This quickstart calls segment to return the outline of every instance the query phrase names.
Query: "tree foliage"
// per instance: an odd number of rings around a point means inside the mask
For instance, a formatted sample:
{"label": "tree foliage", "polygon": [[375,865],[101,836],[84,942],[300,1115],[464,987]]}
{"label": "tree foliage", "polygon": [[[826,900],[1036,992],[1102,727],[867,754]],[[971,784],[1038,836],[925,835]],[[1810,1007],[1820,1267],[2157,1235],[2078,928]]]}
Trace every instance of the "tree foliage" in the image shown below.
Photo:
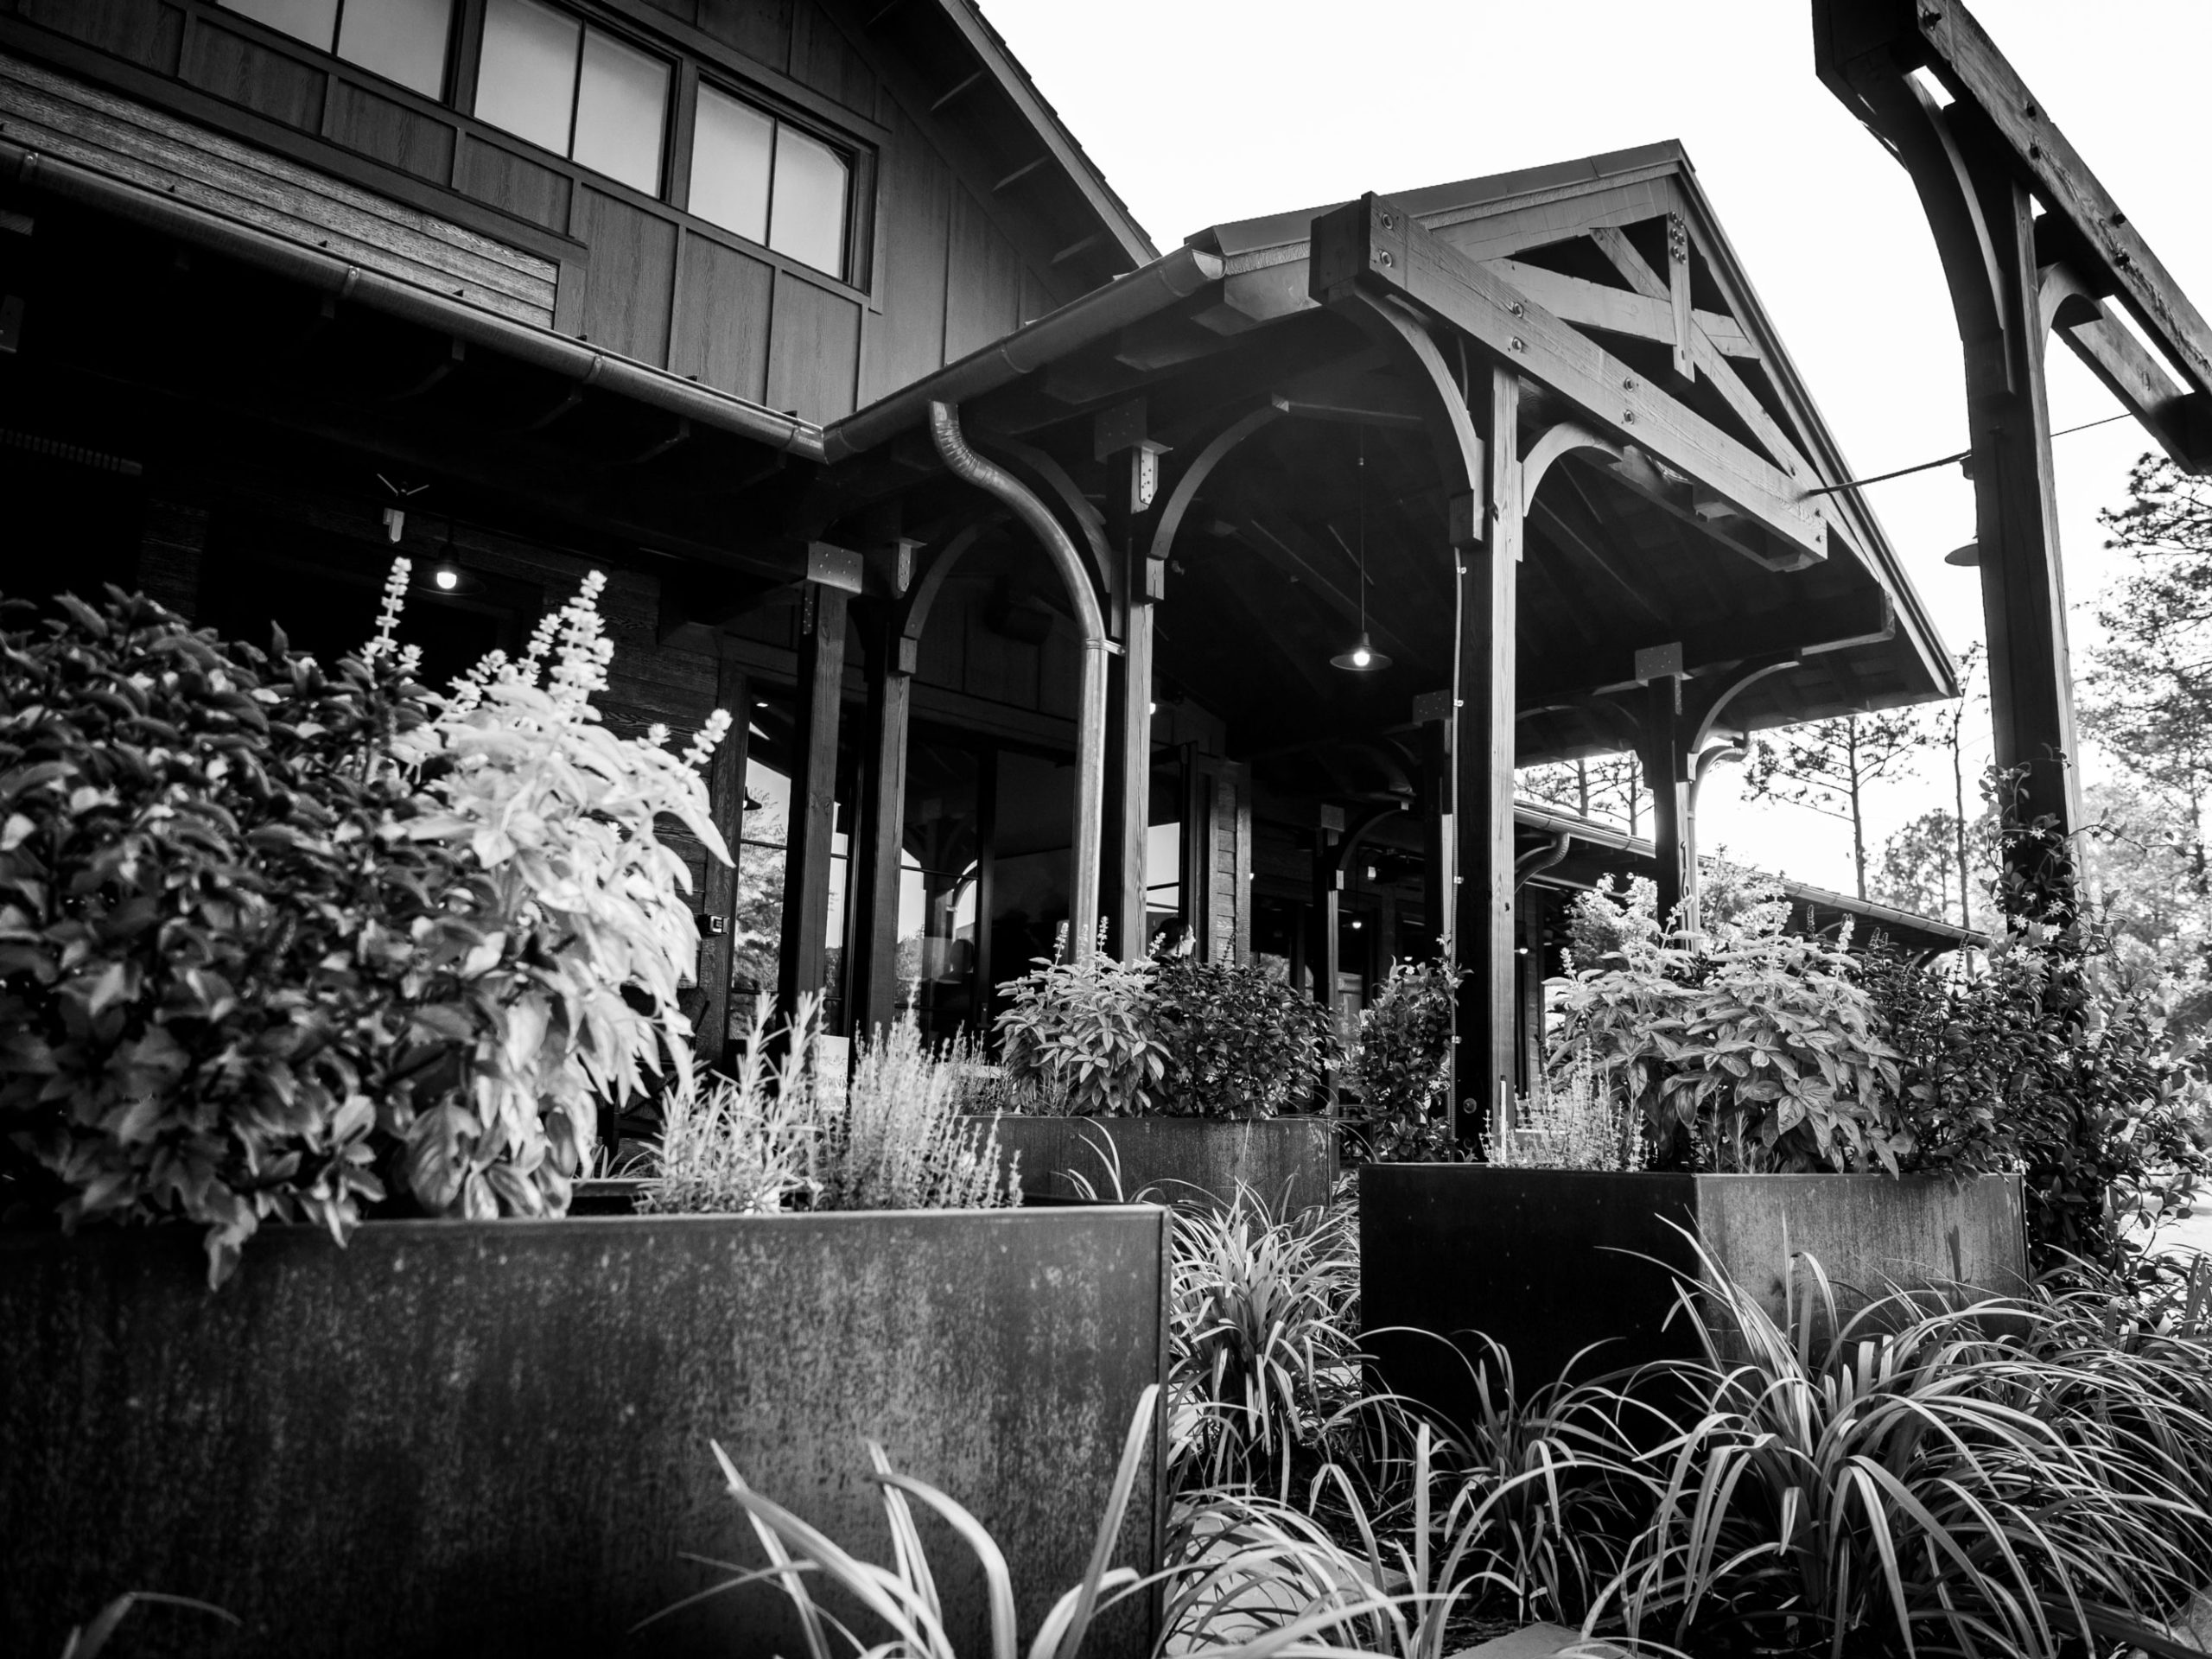
{"label": "tree foliage", "polygon": [[1930,739],[1921,720],[1908,709],[1852,715],[1793,728],[1757,740],[1745,767],[1745,789],[1749,798],[1779,799],[1842,817],[1851,824],[1857,894],[1862,900],[1869,897],[1869,859],[1866,842],[1867,791],[1876,782],[1904,772]]}

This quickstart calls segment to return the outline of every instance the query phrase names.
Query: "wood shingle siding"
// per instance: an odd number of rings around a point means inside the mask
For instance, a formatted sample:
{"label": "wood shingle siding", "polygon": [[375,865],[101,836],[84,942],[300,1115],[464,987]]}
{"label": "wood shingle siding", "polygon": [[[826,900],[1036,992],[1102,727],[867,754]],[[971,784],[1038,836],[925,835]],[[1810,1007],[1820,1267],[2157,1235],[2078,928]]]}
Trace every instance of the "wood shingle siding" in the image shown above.
{"label": "wood shingle siding", "polygon": [[435,292],[454,296],[519,321],[551,325],[558,270],[554,262],[161,111],[14,58],[0,57],[0,136],[22,146],[91,168]]}

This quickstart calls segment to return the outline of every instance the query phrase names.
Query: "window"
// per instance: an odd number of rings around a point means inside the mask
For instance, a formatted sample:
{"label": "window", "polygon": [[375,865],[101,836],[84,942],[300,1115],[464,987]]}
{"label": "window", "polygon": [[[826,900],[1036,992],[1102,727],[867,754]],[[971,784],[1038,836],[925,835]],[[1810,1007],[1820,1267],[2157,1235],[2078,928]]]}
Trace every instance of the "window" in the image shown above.
{"label": "window", "polygon": [[669,64],[536,0],[488,0],[474,109],[480,118],[648,194],[658,194],[671,72]]}
{"label": "window", "polygon": [[831,276],[844,276],[847,209],[851,165],[836,149],[803,130],[702,81],[700,87],[692,153],[690,211],[702,218]]}
{"label": "window", "polygon": [[221,0],[226,7],[432,98],[443,95],[453,0]]}

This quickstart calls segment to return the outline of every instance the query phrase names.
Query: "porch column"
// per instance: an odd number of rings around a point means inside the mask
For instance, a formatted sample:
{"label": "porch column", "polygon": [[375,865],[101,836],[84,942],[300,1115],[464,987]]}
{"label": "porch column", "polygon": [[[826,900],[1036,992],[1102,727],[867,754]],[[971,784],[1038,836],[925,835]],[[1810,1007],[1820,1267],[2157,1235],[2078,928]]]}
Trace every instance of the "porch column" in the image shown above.
{"label": "porch column", "polygon": [[1154,605],[1164,594],[1164,559],[1152,558],[1151,511],[1159,486],[1160,446],[1143,438],[1143,405],[1140,402],[1099,416],[1096,447],[1109,468],[1105,537],[1116,565],[1115,601],[1122,650],[1109,664],[1109,753],[1101,906],[1109,921],[1109,948],[1121,961],[1139,961],[1147,950],[1147,832],[1150,786]]}
{"label": "porch column", "polygon": [[1410,954],[1425,963],[1451,955],[1444,943],[1451,930],[1452,918],[1446,832],[1451,808],[1452,783],[1450,739],[1453,721],[1452,696],[1448,690],[1416,697],[1412,714],[1421,731],[1421,828],[1422,855],[1422,917],[1418,949]]}
{"label": "porch column", "polygon": [[833,842],[836,779],[847,615],[847,594],[843,588],[810,580],[802,589],[796,700],[795,753],[788,812],[785,893],[777,992],[778,1007],[789,1017],[801,995],[823,991],[827,975],[826,938]]}
{"label": "porch column", "polygon": [[1998,278],[2002,337],[1964,340],[1981,595],[1988,645],[1994,765],[2024,771],[2018,807],[2005,809],[2006,828],[2019,830],[2047,817],[2056,833],[2052,838],[2020,837],[2007,850],[2030,894],[2065,899],[2051,890],[2054,876],[2070,876],[2075,853],[2069,835],[2083,823],[2044,357],[2047,338],[2040,305],[2033,198],[1999,161],[1967,148],[1967,171],[1980,198]]}
{"label": "porch column", "polygon": [[1459,1137],[1476,1140],[1487,1133],[1494,1114],[1510,1110],[1516,1042],[1514,909],[1514,788],[1517,566],[1522,550],[1522,508],[1518,441],[1519,380],[1509,365],[1495,364],[1471,382],[1469,402],[1484,453],[1484,513],[1472,538],[1457,548],[1462,620],[1452,744],[1456,779],[1453,943],[1463,978],[1458,990],[1453,1087]]}
{"label": "porch column", "polygon": [[1653,798],[1653,834],[1656,859],[1657,917],[1663,928],[1681,907],[1680,926],[1694,925],[1694,918],[1687,906],[1694,906],[1697,884],[1691,821],[1692,756],[1688,753],[1688,721],[1684,709],[1681,645],[1674,644],[1637,652],[1635,675],[1647,685],[1639,729],[1637,757]]}
{"label": "porch column", "polygon": [[865,629],[868,753],[862,775],[858,843],[852,847],[850,902],[854,908],[855,958],[847,975],[853,1031],[855,1036],[871,1036],[896,1020],[898,929],[903,845],[903,822],[913,664],[900,628],[896,606],[874,606]]}
{"label": "porch column", "polygon": [[731,727],[712,758],[707,782],[712,819],[728,845],[732,861],[728,867],[709,859],[701,888],[701,912],[704,924],[697,967],[702,996],[695,1032],[694,1051],[702,1064],[720,1067],[725,1061],[743,831],[751,708],[749,678],[743,668],[726,657],[718,661],[715,705],[730,715]]}
{"label": "porch column", "polygon": [[1340,925],[1343,873],[1336,850],[1344,823],[1341,809],[1324,806],[1314,829],[1307,964],[1312,975],[1312,991],[1316,1001],[1332,1013],[1340,965]]}

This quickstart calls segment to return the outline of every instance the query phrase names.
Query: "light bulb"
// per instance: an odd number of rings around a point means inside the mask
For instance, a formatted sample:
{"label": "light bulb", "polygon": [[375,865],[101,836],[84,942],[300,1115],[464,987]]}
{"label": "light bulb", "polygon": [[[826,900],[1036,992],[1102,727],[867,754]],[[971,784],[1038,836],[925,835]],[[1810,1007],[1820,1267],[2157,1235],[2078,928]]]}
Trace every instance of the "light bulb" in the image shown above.
{"label": "light bulb", "polygon": [[1371,661],[1371,652],[1363,645],[1356,649],[1352,653],[1352,659],[1356,666],[1363,668],[1369,665]]}
{"label": "light bulb", "polygon": [[437,587],[443,591],[450,592],[458,588],[460,579],[458,573],[449,567],[441,567],[434,574],[434,579]]}

